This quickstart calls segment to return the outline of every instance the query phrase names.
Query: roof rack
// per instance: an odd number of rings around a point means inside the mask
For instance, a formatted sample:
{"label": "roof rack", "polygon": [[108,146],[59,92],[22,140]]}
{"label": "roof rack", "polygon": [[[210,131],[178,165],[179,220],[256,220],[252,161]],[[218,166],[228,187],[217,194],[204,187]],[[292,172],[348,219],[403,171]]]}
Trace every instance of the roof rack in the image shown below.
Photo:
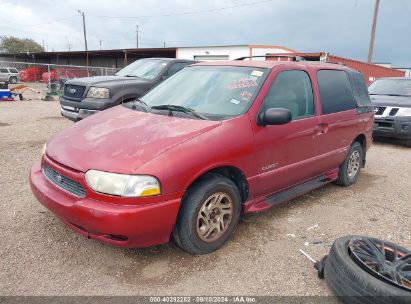
{"label": "roof rack", "polygon": [[303,57],[299,56],[291,55],[258,55],[254,56],[248,56],[240,57],[233,60],[241,60],[255,58],[265,58],[269,57],[278,58],[291,58],[293,61],[298,62],[302,61],[306,61]]}

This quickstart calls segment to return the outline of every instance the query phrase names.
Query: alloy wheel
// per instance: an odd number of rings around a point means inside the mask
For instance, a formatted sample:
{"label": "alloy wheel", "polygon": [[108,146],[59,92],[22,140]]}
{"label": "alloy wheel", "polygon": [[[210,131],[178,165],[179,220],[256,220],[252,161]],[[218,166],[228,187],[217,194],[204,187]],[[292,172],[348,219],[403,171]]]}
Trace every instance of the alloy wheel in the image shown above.
{"label": "alloy wheel", "polygon": [[358,150],[354,150],[351,155],[348,162],[347,170],[347,174],[350,179],[352,179],[358,174],[360,167],[361,156],[359,151]]}
{"label": "alloy wheel", "polygon": [[233,213],[233,202],[230,196],[223,192],[219,192],[211,195],[205,200],[200,209],[198,213],[197,220],[197,233],[199,237],[202,241],[208,242],[212,242],[220,238],[225,232],[230,225]]}

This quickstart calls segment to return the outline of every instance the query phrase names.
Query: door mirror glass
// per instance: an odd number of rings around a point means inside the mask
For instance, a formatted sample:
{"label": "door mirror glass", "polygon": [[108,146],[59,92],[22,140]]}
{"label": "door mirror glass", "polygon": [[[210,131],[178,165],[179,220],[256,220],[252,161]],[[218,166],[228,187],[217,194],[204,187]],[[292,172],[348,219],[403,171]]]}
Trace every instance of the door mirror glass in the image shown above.
{"label": "door mirror glass", "polygon": [[262,126],[271,125],[280,125],[289,123],[292,119],[292,115],[290,111],[290,110],[282,108],[269,108],[259,114],[258,120],[258,124]]}

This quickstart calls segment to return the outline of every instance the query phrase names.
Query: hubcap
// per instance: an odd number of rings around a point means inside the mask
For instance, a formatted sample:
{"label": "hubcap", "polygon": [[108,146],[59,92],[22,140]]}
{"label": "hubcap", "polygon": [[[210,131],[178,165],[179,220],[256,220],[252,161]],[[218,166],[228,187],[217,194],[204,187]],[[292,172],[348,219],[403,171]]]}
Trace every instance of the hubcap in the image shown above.
{"label": "hubcap", "polygon": [[359,151],[355,150],[351,155],[348,162],[347,173],[347,174],[350,179],[354,178],[357,174],[359,170],[360,166],[360,161],[361,157]]}
{"label": "hubcap", "polygon": [[232,218],[233,208],[233,203],[231,198],[226,194],[222,192],[217,193],[213,194],[206,199],[200,209],[197,218],[197,233],[201,240],[208,242],[212,242],[220,238],[225,232],[229,226]]}
{"label": "hubcap", "polygon": [[411,291],[411,252],[403,249],[393,243],[387,242],[372,238],[364,238],[352,239],[349,244],[349,249],[353,260],[371,274],[386,282],[407,290]]}

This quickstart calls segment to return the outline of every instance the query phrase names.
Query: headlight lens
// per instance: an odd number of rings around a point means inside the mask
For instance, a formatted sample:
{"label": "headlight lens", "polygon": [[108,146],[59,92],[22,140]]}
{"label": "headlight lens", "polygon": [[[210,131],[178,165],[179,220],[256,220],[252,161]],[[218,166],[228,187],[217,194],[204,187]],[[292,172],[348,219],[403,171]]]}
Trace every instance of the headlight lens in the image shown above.
{"label": "headlight lens", "polygon": [[86,172],[86,182],[90,188],[97,192],[124,197],[141,197],[157,195],[161,194],[160,183],[155,177],[146,175],[129,175],[105,172],[94,170],[90,170]]}
{"label": "headlight lens", "polygon": [[397,116],[411,116],[411,108],[400,107],[396,115]]}
{"label": "headlight lens", "polygon": [[110,91],[108,88],[90,87],[87,94],[87,97],[95,98],[100,99],[108,99],[110,95]]}

